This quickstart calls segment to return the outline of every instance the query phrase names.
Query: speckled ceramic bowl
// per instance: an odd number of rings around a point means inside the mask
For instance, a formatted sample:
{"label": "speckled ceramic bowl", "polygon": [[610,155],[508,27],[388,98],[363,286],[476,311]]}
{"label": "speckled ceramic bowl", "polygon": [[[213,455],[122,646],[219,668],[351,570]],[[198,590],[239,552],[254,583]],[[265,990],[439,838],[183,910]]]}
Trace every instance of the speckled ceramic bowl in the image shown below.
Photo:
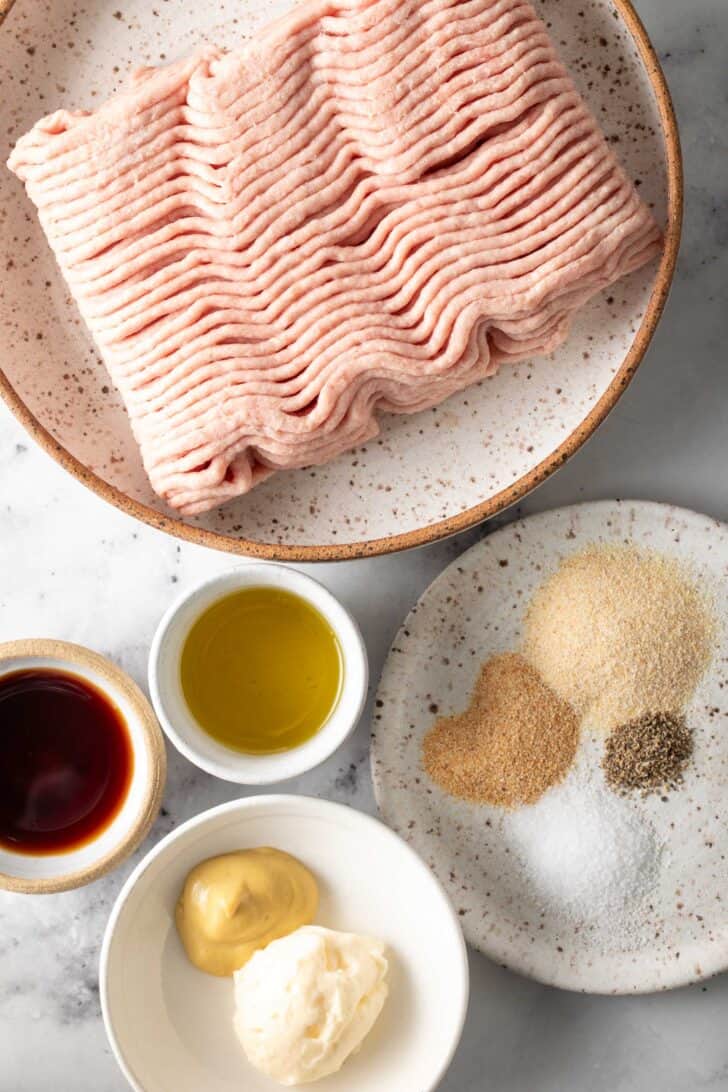
{"label": "speckled ceramic bowl", "polygon": [[[694,513],[648,502],[608,501],[549,512],[507,525],[471,548],[437,578],[402,625],[382,674],[373,732],[372,771],[381,814],[419,852],[445,886],[458,909],[467,941],[496,961],[549,984],[580,991],[604,993],[648,992],[688,984],[728,968],[728,632],[728,526]],[[471,805],[447,795],[431,781],[421,763],[422,738],[439,716],[463,711],[482,662],[494,653],[518,650],[524,609],[536,588],[564,559],[592,543],[632,543],[687,563],[714,602],[718,635],[713,661],[686,711],[694,736],[694,754],[681,787],[664,796],[609,798],[650,826],[663,853],[659,879],[642,911],[617,922],[616,915],[575,921],[565,905],[547,896],[521,864],[523,819],[495,807]],[[600,766],[604,740],[583,732],[577,762],[590,764],[599,783],[604,784]]]}
{"label": "speckled ceramic bowl", "polygon": [[[518,365],[420,415],[384,417],[380,438],[322,468],[278,474],[245,497],[197,519],[174,516],[151,491],[123,409],[66,290],[20,182],[0,167],[0,327],[4,333],[0,392],[34,437],[80,480],[134,516],[187,539],[232,552],[284,560],[319,560],[370,555],[427,543],[474,525],[524,496],[574,453],[609,412],[630,380],[649,343],[669,289],[678,248],[682,203],[680,152],[674,116],[659,63],[629,0],[536,0],[579,87],[667,232],[662,259],[593,300],[580,314],[568,343],[554,357]],[[208,6],[173,0],[151,5],[147,0],[87,0],[17,0],[0,30],[0,97],[5,109],[0,144],[0,162],[4,162],[14,140],[43,114],[61,106],[92,107],[116,88],[133,65],[169,61],[208,39],[228,45],[250,36],[261,22],[282,11],[290,0],[221,0]]]}

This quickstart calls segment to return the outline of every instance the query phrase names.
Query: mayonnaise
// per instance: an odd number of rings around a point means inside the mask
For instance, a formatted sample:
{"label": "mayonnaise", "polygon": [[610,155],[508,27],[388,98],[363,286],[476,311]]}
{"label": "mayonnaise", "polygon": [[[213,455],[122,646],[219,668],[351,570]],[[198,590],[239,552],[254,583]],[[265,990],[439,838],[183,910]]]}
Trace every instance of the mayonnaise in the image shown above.
{"label": "mayonnaise", "polygon": [[306,1084],[338,1071],[350,1055],[357,1051],[379,1016],[389,991],[386,980],[388,965],[383,942],[368,937],[334,931],[310,925],[276,941],[258,953],[234,976],[236,1008],[234,1026],[249,1061],[256,1069],[285,1086]]}

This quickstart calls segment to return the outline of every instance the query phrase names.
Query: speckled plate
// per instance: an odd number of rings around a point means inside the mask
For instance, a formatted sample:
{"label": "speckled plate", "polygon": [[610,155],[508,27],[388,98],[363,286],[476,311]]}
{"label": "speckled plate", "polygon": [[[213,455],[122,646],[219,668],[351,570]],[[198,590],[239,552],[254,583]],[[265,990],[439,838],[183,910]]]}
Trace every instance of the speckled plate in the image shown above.
{"label": "speckled plate", "polygon": [[[64,286],[21,184],[0,166],[0,328],[3,346],[0,392],[36,439],[85,484],[137,517],[187,539],[229,551],[279,559],[320,560],[376,554],[430,542],[473,525],[524,496],[574,453],[610,410],[630,380],[650,340],[669,289],[679,242],[682,201],[680,154],[674,115],[659,64],[629,0],[536,0],[580,88],[667,232],[663,258],[592,301],[579,316],[568,344],[553,357],[515,366],[425,414],[384,417],[380,438],[322,468],[279,474],[241,499],[203,517],[183,519],[172,514],[151,491],[123,409]],[[210,40],[230,45],[250,36],[261,22],[287,8],[289,0],[220,0],[208,5],[179,0],[17,0],[0,30],[0,100],[3,104],[0,162],[4,163],[14,140],[40,116],[61,106],[92,107],[117,88],[134,65],[165,63]],[[11,4],[0,0],[0,20]]]}
{"label": "speckled plate", "polygon": [[[490,535],[454,562],[429,588],[404,623],[389,653],[379,690],[372,741],[372,768],[376,795],[383,817],[417,850],[445,886],[458,909],[467,941],[498,962],[546,983],[573,990],[600,993],[649,992],[687,984],[728,969],[728,527],[699,514],[653,503],[607,501],[562,509],[515,522]],[[536,587],[570,555],[592,542],[611,543],[631,542],[686,562],[714,599],[719,632],[715,658],[686,713],[695,737],[695,752],[682,786],[663,799],[657,795],[624,802],[649,822],[664,848],[661,874],[649,908],[636,924],[640,942],[615,943],[611,925],[573,924],[557,911],[548,911],[518,864],[518,821],[501,810],[457,801],[433,784],[421,765],[421,740],[438,716],[463,710],[481,664],[491,654],[518,648],[523,610]],[[598,762],[586,737],[576,760]]]}

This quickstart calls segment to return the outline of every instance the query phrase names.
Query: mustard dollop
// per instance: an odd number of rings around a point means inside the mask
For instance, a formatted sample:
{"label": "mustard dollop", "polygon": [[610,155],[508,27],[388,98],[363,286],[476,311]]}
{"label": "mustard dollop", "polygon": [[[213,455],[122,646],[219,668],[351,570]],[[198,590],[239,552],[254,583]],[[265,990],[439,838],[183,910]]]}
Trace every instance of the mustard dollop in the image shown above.
{"label": "mustard dollop", "polygon": [[233,852],[207,859],[195,866],[188,875],[176,907],[176,926],[188,957],[197,968],[214,975],[228,976],[243,966],[257,950],[313,921],[318,907],[318,889],[315,879],[306,867],[294,857],[274,848],[262,847]]}

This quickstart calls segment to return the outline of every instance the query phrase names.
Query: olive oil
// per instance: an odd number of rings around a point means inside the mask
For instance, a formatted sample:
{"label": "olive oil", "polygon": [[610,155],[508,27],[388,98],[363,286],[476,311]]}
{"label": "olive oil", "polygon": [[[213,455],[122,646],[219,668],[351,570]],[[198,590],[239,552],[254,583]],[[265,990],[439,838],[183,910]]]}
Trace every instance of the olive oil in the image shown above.
{"label": "olive oil", "polygon": [[312,737],[326,723],[338,700],[342,677],[342,655],[336,635],[322,615],[306,600],[290,592],[265,586],[240,589],[218,600],[195,620],[184,643],[180,666],[182,691],[190,711],[202,730],[222,744],[240,752],[266,754],[290,750]]}

